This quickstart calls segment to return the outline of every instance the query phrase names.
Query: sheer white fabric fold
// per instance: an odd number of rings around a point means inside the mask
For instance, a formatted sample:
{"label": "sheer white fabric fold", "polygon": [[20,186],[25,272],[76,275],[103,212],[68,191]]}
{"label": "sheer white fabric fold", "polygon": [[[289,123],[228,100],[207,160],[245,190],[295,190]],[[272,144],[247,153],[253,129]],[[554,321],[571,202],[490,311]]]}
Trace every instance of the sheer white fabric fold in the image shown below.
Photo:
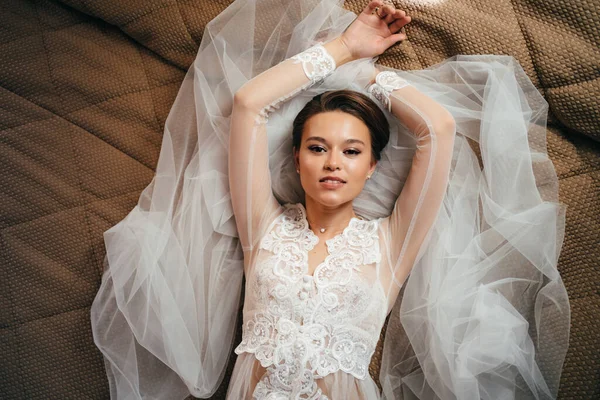
{"label": "sheer white fabric fold", "polygon": [[[382,258],[380,273],[387,277],[390,317],[385,340],[380,379],[385,399],[555,398],[568,342],[570,313],[566,291],[556,267],[564,233],[564,207],[558,201],[558,180],[545,148],[547,104],[515,59],[508,56],[456,56],[421,71],[398,71],[378,65],[408,84],[388,86],[386,111],[392,135],[375,172],[354,204],[356,213],[367,219],[382,219],[380,235]],[[104,356],[113,399],[184,399],[189,393],[202,398],[210,397],[220,384],[232,349],[244,269],[244,250],[251,253],[282,204],[302,202],[303,194],[292,159],[291,124],[296,114],[314,95],[334,89],[351,89],[366,93],[375,60],[359,60],[341,66],[324,77],[291,58],[319,42],[325,43],[342,33],[356,16],[343,8],[343,1],[289,0],[237,0],[207,25],[197,56],[187,73],[167,120],[156,174],[129,215],[104,234],[107,251],[103,280],[91,312],[94,340]],[[238,105],[238,112],[249,111],[250,132],[245,149],[229,150],[234,94],[269,67],[295,63],[299,73],[288,79],[277,97]],[[234,219],[231,192],[250,193],[250,183],[262,212],[244,220]],[[348,385],[332,376],[323,379],[336,389],[331,399],[346,398]],[[245,168],[246,176],[234,190],[229,183],[231,166]],[[358,383],[362,398],[378,398],[372,382]],[[252,375],[252,355],[244,352],[237,367]],[[271,173],[254,180],[254,172],[261,168]],[[481,165],[473,147],[481,154]],[[316,73],[315,82],[306,77]]]}
{"label": "sheer white fabric fold", "polygon": [[[422,71],[404,71],[397,74],[440,103],[455,117],[457,135],[452,158],[448,187],[442,204],[426,243],[420,250],[403,291],[391,313],[385,339],[381,375],[385,399],[442,399],[555,398],[568,341],[570,313],[567,294],[556,267],[564,233],[564,206],[558,203],[557,178],[545,146],[547,104],[513,57],[483,55],[479,56],[456,56]],[[468,140],[478,147],[482,161],[481,166]]]}

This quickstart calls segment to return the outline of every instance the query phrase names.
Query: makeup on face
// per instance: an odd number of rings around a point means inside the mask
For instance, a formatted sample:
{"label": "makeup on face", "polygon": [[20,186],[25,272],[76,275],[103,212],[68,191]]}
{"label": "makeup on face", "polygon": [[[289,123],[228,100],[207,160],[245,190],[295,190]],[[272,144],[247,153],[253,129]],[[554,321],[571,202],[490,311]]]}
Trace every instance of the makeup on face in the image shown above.
{"label": "makeup on face", "polygon": [[366,125],[359,118],[344,112],[334,111],[321,113],[313,116],[305,124],[301,146],[295,155],[303,187],[307,196],[326,205],[332,206],[350,201],[359,194],[364,186],[367,176],[371,174],[374,168],[371,152],[371,144],[370,133]]}

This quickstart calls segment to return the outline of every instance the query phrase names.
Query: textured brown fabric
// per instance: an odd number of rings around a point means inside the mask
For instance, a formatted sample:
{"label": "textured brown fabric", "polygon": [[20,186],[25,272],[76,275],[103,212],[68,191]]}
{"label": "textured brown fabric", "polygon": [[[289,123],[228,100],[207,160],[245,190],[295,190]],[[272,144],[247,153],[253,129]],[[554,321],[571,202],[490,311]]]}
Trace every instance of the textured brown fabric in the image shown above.
{"label": "textured brown fabric", "polygon": [[[187,0],[3,0],[0,6],[0,399],[105,399],[110,397],[101,354],[93,344],[88,310],[99,286],[104,253],[103,232],[121,220],[134,207],[141,191],[152,179],[159,154],[164,123],[186,71],[194,59],[206,23],[224,9],[231,1]],[[456,54],[509,54],[516,58],[551,105],[548,150],[560,179],[560,200],[567,205],[567,232],[558,266],[571,298],[572,322],[570,345],[561,380],[559,399],[600,399],[600,269],[600,102],[600,9],[598,0],[561,1],[557,0],[450,0],[438,6],[413,5],[407,1],[405,8],[414,20],[406,29],[409,39],[389,50],[379,62],[402,69],[423,69]],[[233,353],[226,378],[214,398],[223,400],[235,358]],[[370,370],[376,378],[382,353],[378,346]],[[367,1],[349,1],[346,7],[358,13]],[[237,326],[237,342],[241,337],[241,326]]]}

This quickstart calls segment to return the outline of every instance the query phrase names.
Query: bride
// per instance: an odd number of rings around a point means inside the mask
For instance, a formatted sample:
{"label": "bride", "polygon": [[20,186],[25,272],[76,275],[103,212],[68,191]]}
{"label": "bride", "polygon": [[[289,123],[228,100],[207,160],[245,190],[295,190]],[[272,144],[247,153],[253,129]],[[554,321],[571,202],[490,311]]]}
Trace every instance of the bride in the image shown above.
{"label": "bride", "polygon": [[[237,0],[207,26],[195,63],[188,72],[169,115],[155,177],[127,217],[104,234],[107,251],[102,285],[91,309],[94,340],[104,355],[112,398],[163,399],[212,396],[222,380],[233,345],[237,357],[227,392],[227,399],[442,399],[555,398],[568,340],[569,303],[556,265],[564,230],[564,208],[557,201],[557,177],[544,149],[547,105],[515,60],[507,56],[457,56],[422,71],[398,71],[375,64],[377,56],[407,36],[401,31],[411,18],[388,1],[372,0],[357,17],[335,1],[269,1]],[[368,371],[384,323],[388,317],[379,382],[382,393]],[[241,343],[233,343],[243,275],[245,279]],[[481,162],[472,150],[469,139],[479,147]]]}

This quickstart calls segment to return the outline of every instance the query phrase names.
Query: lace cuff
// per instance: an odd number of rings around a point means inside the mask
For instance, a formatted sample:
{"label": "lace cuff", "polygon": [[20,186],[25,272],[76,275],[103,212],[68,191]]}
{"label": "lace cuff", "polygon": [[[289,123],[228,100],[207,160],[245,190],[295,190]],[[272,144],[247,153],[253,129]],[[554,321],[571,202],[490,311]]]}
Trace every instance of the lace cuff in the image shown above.
{"label": "lace cuff", "polygon": [[383,105],[391,113],[391,102],[389,98],[391,92],[410,85],[407,81],[399,76],[395,72],[389,71],[382,71],[377,74],[375,82],[369,87],[368,92]]}
{"label": "lace cuff", "polygon": [[306,76],[310,79],[312,84],[322,81],[336,69],[336,63],[334,59],[327,51],[320,41],[319,43],[296,55],[290,58],[294,60],[294,64],[301,63]]}
{"label": "lace cuff", "polygon": [[335,60],[324,47],[321,41],[315,45],[298,54],[289,58],[293,64],[302,63],[302,67],[305,75],[310,80],[303,85],[278,98],[260,110],[255,119],[255,125],[266,124],[269,116],[274,110],[279,108],[283,102],[311,86],[322,81],[334,71],[337,66]]}

